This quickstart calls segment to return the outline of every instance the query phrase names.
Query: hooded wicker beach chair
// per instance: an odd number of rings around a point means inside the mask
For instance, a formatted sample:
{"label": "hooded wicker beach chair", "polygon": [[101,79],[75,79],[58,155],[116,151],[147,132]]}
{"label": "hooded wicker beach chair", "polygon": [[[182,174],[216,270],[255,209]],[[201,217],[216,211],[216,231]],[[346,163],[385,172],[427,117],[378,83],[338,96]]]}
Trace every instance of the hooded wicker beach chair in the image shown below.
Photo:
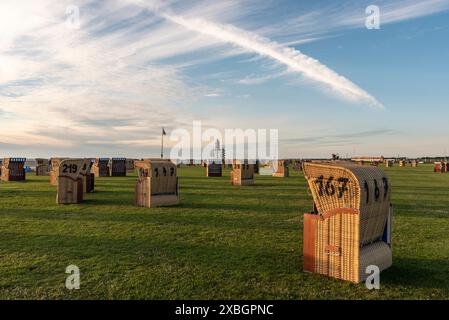
{"label": "hooded wicker beach chair", "polygon": [[26,177],[24,168],[26,159],[24,158],[6,158],[2,160],[1,169],[1,181],[25,181]]}
{"label": "hooded wicker beach chair", "polygon": [[277,160],[272,163],[274,171],[272,175],[274,176],[272,177],[289,177],[289,164],[288,160]]}
{"label": "hooded wicker beach chair", "polygon": [[97,158],[91,169],[92,173],[94,173],[95,177],[108,177],[110,174],[109,165],[110,159],[108,158]]}
{"label": "hooded wicker beach chair", "polygon": [[90,193],[94,192],[95,184],[95,176],[91,171],[92,166],[94,161],[94,159],[89,158],[85,158],[83,164],[82,168],[79,175],[83,183],[83,192],[86,193]]}
{"label": "hooded wicker beach chair", "polygon": [[57,180],[57,196],[56,200],[57,204],[77,204],[83,202],[83,180],[80,175],[84,168],[83,167],[86,162],[86,159],[65,159],[60,162],[59,167],[59,172]]}
{"label": "hooded wicker beach chair", "polygon": [[391,186],[389,179],[382,170],[376,167],[359,165],[347,162],[321,162],[319,163],[304,163],[304,173],[311,191],[314,202],[313,212],[304,215],[304,271],[315,272],[331,277],[358,283],[363,281],[370,275],[366,273],[366,268],[371,265],[378,266],[381,272],[392,265],[391,234],[391,216],[392,210],[390,202]]}
{"label": "hooded wicker beach chair", "polygon": [[50,164],[48,159],[37,158],[36,161],[36,168],[35,173],[36,171],[36,176],[49,176],[50,172]]}
{"label": "hooded wicker beach chair", "polygon": [[249,164],[247,160],[241,161],[237,160],[233,160],[232,166],[231,179],[231,184],[234,185],[246,186],[255,184],[254,183],[254,164]]}
{"label": "hooded wicker beach chair", "polygon": [[449,169],[448,164],[447,162],[435,162],[434,165],[434,172],[441,173],[446,173],[448,170]]}
{"label": "hooded wicker beach chair", "polygon": [[50,159],[51,170],[50,171],[50,184],[54,186],[57,186],[58,182],[59,171],[59,167],[62,161],[67,159],[69,158],[58,158],[54,157]]}
{"label": "hooded wicker beach chair", "polygon": [[222,177],[222,171],[223,167],[222,166],[221,161],[217,160],[213,161],[208,161],[207,164],[206,168],[207,168],[206,172],[206,176],[209,177]]}
{"label": "hooded wicker beach chair", "polygon": [[154,159],[156,160],[147,159],[149,160],[135,161],[135,165],[138,175],[135,190],[135,205],[138,206],[151,208],[156,207],[177,205],[179,202],[179,194],[177,172],[177,168],[175,164],[168,160]]}
{"label": "hooded wicker beach chair", "polygon": [[127,173],[126,160],[126,158],[112,158],[109,164],[110,174],[108,174],[112,177],[125,177]]}

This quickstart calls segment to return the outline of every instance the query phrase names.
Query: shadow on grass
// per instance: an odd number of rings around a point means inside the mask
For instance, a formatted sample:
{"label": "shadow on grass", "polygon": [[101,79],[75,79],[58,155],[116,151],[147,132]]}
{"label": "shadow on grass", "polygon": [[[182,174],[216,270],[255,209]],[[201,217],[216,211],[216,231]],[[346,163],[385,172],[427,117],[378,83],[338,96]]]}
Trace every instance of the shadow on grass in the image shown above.
{"label": "shadow on grass", "polygon": [[234,270],[239,272],[243,269],[274,274],[281,272],[288,272],[292,269],[299,269],[297,252],[301,251],[298,244],[292,244],[293,251],[281,250],[275,245],[261,245],[248,243],[248,239],[242,239],[242,244],[236,243],[231,245],[218,239],[202,240],[188,233],[183,234],[171,229],[168,233],[159,233],[152,236],[136,238],[130,234],[126,237],[111,238],[111,234],[98,235],[76,234],[61,234],[55,235],[47,234],[38,236],[10,233],[6,235],[5,239],[9,244],[0,247],[5,255],[13,255],[18,253],[27,255],[53,256],[66,265],[72,261],[87,259],[98,260],[98,264],[107,264],[120,260],[126,267],[126,262],[133,263],[139,260],[141,265],[150,264],[157,264],[169,261],[173,263],[177,261],[183,264],[199,267],[206,270],[212,268],[218,270],[229,271]]}
{"label": "shadow on grass", "polygon": [[116,211],[114,215],[111,215],[105,210],[93,212],[87,211],[83,208],[67,205],[69,206],[57,207],[60,211],[50,210],[38,210],[14,209],[10,210],[6,213],[0,213],[0,215],[9,218],[16,216],[20,216],[24,219],[32,219],[47,224],[50,222],[54,225],[63,225],[68,226],[83,221],[87,224],[93,222],[98,222],[113,225],[117,223],[124,223],[123,228],[127,225],[138,223],[143,226],[150,227],[157,225],[169,228],[213,228],[215,231],[220,230],[246,229],[245,230],[276,230],[280,232],[293,229],[300,232],[302,225],[301,223],[292,223],[285,225],[283,221],[300,218],[300,215],[290,211],[280,212],[274,218],[271,213],[265,212],[261,214],[252,212],[247,215],[240,215],[236,216],[232,210],[219,212],[210,213],[206,211],[199,211],[194,214],[182,207],[163,208],[153,209],[137,207],[133,207],[131,212],[125,208],[121,211]]}
{"label": "shadow on grass", "polygon": [[446,291],[449,295],[449,261],[442,259],[422,259],[398,257],[394,257],[393,266],[382,273],[383,280],[390,285],[399,286],[397,287],[408,286],[415,288],[420,288],[440,289]]}

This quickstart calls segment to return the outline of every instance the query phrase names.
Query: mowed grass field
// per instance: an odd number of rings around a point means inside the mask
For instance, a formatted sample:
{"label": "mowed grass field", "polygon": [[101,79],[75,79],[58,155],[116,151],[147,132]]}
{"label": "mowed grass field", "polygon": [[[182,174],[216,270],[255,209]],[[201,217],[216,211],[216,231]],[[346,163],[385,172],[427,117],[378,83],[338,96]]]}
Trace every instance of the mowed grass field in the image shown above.
{"label": "mowed grass field", "polygon": [[[135,175],[124,178],[101,178],[96,180],[96,192],[88,195],[82,205],[55,205],[56,189],[49,185],[48,178],[28,175],[25,183],[0,183],[0,299],[449,299],[449,174],[434,174],[432,165],[422,165],[417,169],[396,167],[385,169],[393,182],[392,201],[394,206],[393,237],[394,266],[381,274],[381,290],[369,291],[363,286],[302,272],[302,215],[311,209],[312,200],[302,173],[291,171],[290,178],[276,178],[256,175],[256,185],[251,187],[234,187],[229,184],[229,170],[223,178],[206,178],[204,168],[179,168],[181,202],[179,206],[153,209],[133,207]],[[81,269],[81,290],[68,291],[65,287],[65,268],[73,263]]]}

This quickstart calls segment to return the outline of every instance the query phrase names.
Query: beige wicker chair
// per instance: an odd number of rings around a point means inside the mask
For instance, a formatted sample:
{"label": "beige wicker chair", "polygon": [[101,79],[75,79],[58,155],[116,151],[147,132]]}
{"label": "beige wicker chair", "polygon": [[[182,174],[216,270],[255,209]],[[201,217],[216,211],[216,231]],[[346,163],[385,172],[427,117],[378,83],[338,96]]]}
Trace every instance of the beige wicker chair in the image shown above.
{"label": "beige wicker chair", "polygon": [[108,158],[97,158],[91,169],[91,172],[94,173],[95,177],[108,177],[110,174],[109,165],[110,159]]}
{"label": "beige wicker chair", "polygon": [[246,186],[255,184],[254,183],[254,164],[249,164],[247,160],[242,161],[234,160],[233,161],[232,165],[231,180],[231,184],[234,185]]}
{"label": "beige wicker chair", "polygon": [[448,163],[446,162],[435,162],[434,165],[434,172],[442,173],[446,173],[448,170]]}
{"label": "beige wicker chair", "polygon": [[57,158],[55,157],[50,159],[51,168],[50,173],[50,184],[54,186],[57,186],[58,182],[59,171],[59,167],[62,161],[67,159],[69,158]]}
{"label": "beige wicker chair", "polygon": [[391,186],[389,180],[380,168],[369,166],[362,166],[347,162],[304,163],[304,172],[314,199],[314,212],[304,215],[304,271],[314,272],[340,279],[358,283],[364,281],[368,275],[365,272],[368,265],[375,265],[384,270],[392,265],[391,236],[391,206],[390,202]]}
{"label": "beige wicker chair", "polygon": [[168,160],[143,160],[141,161],[135,161],[135,167],[138,173],[138,178],[135,189],[135,200],[134,202],[136,206],[146,207],[150,208],[164,206],[171,206],[179,203],[179,194],[177,173],[177,169],[175,164]]}
{"label": "beige wicker chair", "polygon": [[95,176],[91,171],[94,159],[89,158],[85,158],[84,161],[82,168],[80,172],[80,177],[83,183],[83,192],[86,193],[90,193],[94,192],[95,184]]}
{"label": "beige wicker chair", "polygon": [[36,171],[36,176],[49,176],[50,172],[50,166],[49,161],[48,159],[36,158],[36,168],[35,173]]}
{"label": "beige wicker chair", "polygon": [[275,171],[273,172],[272,176],[275,177],[289,177],[289,164],[288,160],[278,160],[272,163]]}
{"label": "beige wicker chair", "polygon": [[57,204],[77,204],[83,202],[83,181],[80,174],[86,161],[85,159],[67,159],[60,162],[59,167],[59,174],[57,180],[57,198],[56,200]]}

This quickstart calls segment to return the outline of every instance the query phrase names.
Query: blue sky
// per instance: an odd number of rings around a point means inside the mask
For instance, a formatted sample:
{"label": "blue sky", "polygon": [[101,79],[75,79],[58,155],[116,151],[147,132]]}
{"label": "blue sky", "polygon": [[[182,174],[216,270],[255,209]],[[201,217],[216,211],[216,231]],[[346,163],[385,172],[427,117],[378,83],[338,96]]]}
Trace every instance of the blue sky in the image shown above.
{"label": "blue sky", "polygon": [[[0,156],[111,156],[146,157],[159,155],[160,128],[165,126],[167,133],[180,128],[190,130],[193,120],[202,120],[204,127],[229,128],[279,129],[280,157],[327,157],[332,153],[347,155],[423,156],[449,154],[446,123],[449,113],[449,0],[345,1],[175,1],[113,0],[104,1],[2,0],[0,10]],[[380,9],[380,30],[368,30],[365,26],[367,5],[377,5]],[[66,25],[68,5],[77,5],[80,13],[80,29]]]}

